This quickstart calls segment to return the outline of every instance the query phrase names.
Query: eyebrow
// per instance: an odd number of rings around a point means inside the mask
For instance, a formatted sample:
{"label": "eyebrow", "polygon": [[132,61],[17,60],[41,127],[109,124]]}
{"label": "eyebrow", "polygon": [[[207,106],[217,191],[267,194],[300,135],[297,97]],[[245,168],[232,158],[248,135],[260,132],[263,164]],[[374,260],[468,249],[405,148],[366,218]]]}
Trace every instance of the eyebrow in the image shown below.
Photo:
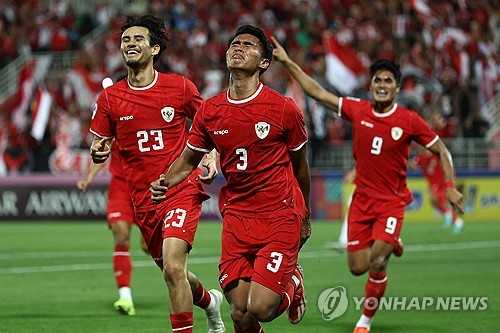
{"label": "eyebrow", "polygon": [[236,39],[231,42],[231,45],[237,43],[239,43],[249,45],[257,46],[258,44],[254,42],[245,40],[238,40]]}
{"label": "eyebrow", "polygon": [[123,36],[122,37],[121,39],[134,37],[135,38],[140,37],[145,38],[145,35],[141,34],[136,34],[132,36],[127,35]]}

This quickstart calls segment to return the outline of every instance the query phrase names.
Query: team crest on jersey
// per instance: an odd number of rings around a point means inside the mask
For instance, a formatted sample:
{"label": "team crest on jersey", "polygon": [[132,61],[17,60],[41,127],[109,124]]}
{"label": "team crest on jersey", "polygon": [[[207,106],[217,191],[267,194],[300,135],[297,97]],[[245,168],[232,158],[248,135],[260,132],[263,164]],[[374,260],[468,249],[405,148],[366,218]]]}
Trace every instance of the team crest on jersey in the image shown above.
{"label": "team crest on jersey", "polygon": [[269,133],[270,129],[270,125],[268,123],[264,122],[260,122],[256,124],[255,125],[255,129],[257,136],[261,139],[262,139],[266,138]]}
{"label": "team crest on jersey", "polygon": [[392,138],[396,141],[400,139],[403,133],[403,130],[399,127],[393,127],[391,130],[391,134]]}
{"label": "team crest on jersey", "polygon": [[174,108],[172,107],[165,107],[161,110],[161,114],[163,118],[166,122],[170,122],[173,120],[174,116]]}

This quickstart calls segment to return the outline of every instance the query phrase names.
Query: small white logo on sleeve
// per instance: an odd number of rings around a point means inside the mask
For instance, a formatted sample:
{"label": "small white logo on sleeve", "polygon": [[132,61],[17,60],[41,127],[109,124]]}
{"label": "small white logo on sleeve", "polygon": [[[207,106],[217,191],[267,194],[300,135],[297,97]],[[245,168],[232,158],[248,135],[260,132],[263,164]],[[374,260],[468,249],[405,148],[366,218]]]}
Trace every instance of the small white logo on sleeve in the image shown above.
{"label": "small white logo on sleeve", "polygon": [[91,120],[92,118],[93,120],[95,116],[98,108],[98,104],[96,102],[93,109]]}

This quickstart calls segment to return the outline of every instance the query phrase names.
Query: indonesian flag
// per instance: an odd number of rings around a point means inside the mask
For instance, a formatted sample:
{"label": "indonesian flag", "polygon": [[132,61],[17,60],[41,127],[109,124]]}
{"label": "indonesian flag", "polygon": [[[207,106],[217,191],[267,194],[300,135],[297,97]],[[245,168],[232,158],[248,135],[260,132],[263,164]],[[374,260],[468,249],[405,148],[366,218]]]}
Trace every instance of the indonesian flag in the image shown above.
{"label": "indonesian flag", "polygon": [[15,99],[13,105],[11,116],[12,121],[19,130],[24,130],[27,124],[25,123],[30,119],[27,119],[27,113],[31,102],[33,98],[34,88],[36,83],[46,76],[49,67],[52,61],[52,57],[49,55],[45,55],[30,59],[26,62],[19,73],[19,77],[17,90],[15,93]]}
{"label": "indonesian flag", "polygon": [[354,50],[342,44],[333,36],[325,36],[323,39],[323,43],[326,53],[325,59],[326,63],[326,78],[331,85],[343,95],[350,95],[354,90],[363,86],[366,77],[365,72],[365,68]]}
{"label": "indonesian flag", "polygon": [[75,99],[79,107],[83,109],[92,109],[98,94],[102,89],[101,83],[104,76],[102,73],[92,73],[80,66],[77,66],[67,73],[67,83],[64,88],[64,94],[66,99],[76,98]]}
{"label": "indonesian flag", "polygon": [[32,93],[34,84],[34,69],[36,65],[36,61],[33,59],[28,61],[21,70],[19,74],[18,88],[16,92],[15,102],[11,117],[12,117],[12,121],[18,129],[23,129],[25,125],[25,115],[27,111],[32,97]]}
{"label": "indonesian flag", "polygon": [[42,141],[49,121],[52,104],[53,97],[49,92],[42,88],[38,88],[35,97],[35,101],[33,105],[32,114],[32,121],[31,136],[39,142]]}

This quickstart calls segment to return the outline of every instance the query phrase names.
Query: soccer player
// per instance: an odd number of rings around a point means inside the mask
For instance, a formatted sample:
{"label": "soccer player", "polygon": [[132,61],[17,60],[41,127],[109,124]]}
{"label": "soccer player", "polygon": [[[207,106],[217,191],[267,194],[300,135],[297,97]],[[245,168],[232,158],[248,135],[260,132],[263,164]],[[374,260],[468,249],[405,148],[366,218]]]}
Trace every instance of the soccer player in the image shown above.
{"label": "soccer player", "polygon": [[[131,290],[131,284],[132,264],[130,256],[130,237],[132,225],[134,224],[134,211],[127,184],[123,175],[123,170],[117,157],[110,157],[109,170],[112,176],[110,182],[108,192],[107,212],[106,213],[108,225],[112,232],[114,243],[114,251],[112,256],[113,270],[119,293],[119,298],[113,305],[116,310],[125,315],[134,316],[136,312],[133,301]],[[95,176],[104,166],[104,163],[96,164],[92,162],[85,178],[78,181],[76,186],[85,193]],[[141,236],[141,247],[147,254],[147,246]]]}
{"label": "soccer player", "polygon": [[355,333],[368,333],[378,304],[374,299],[380,299],[384,294],[387,283],[386,267],[392,252],[397,256],[402,255],[402,246],[399,237],[407,204],[413,200],[412,195],[406,184],[408,161],[411,141],[415,141],[438,156],[445,176],[447,198],[455,209],[462,213],[462,194],[456,190],[453,181],[453,167],[451,155],[441,140],[417,113],[397,105],[394,100],[396,94],[399,90],[401,74],[399,67],[394,61],[377,60],[370,67],[370,86],[372,101],[363,100],[347,97],[339,97],[327,91],[303,71],[288,55],[276,39],[271,37],[275,47],[273,54],[298,82],[307,94],[319,101],[338,115],[351,122],[353,129],[353,155],[356,162],[355,190],[349,212],[348,221],[348,262],[351,273],[355,275],[369,274],[365,290],[365,302],[363,312],[354,329]]}
{"label": "soccer player", "polygon": [[449,203],[446,196],[446,185],[443,171],[439,166],[440,163],[437,155],[433,154],[428,150],[423,150],[411,160],[410,166],[415,168],[419,167],[422,171],[427,181],[432,205],[436,209],[443,215],[445,219],[443,225],[446,229],[453,225],[453,232],[457,234],[463,229],[464,223],[462,219],[453,209]]}
{"label": "soccer player", "polygon": [[151,202],[149,188],[156,175],[166,171],[169,166],[181,153],[187,139],[186,118],[193,118],[203,100],[194,84],[185,77],[157,72],[153,66],[165,49],[168,39],[163,21],[150,15],[138,17],[129,16],[121,28],[121,52],[128,69],[127,77],[102,91],[97,100],[91,124],[91,132],[96,136],[91,147],[91,153],[94,163],[103,163],[109,156],[112,137],[132,198],[136,220],[151,256],[162,271],[168,290],[170,317],[172,331],[178,333],[192,332],[193,322],[193,303],[204,309],[207,316],[208,332],[213,333],[226,331],[220,316],[222,294],[216,290],[206,291],[193,274],[187,270],[188,254],[193,244],[203,201],[208,198],[202,184],[209,183],[217,176],[215,154],[202,162],[209,172],[205,177],[199,168],[175,190],[170,192],[167,199],[160,205],[155,205]]}
{"label": "soccer player", "polygon": [[226,65],[230,74],[229,89],[206,101],[196,115],[187,144],[180,158],[174,162],[166,175],[160,175],[159,179],[151,184],[151,194],[153,201],[163,201],[171,191],[175,191],[197,166],[204,154],[214,148],[220,153],[221,168],[227,182],[219,194],[219,205],[223,219],[222,250],[219,266],[220,283],[230,306],[235,332],[255,333],[264,332],[259,322],[269,322],[287,310],[289,320],[293,325],[300,322],[306,310],[306,297],[303,285],[303,272],[297,264],[299,248],[310,235],[309,209],[310,181],[309,167],[306,156],[307,135],[302,114],[293,101],[262,84],[259,77],[270,65],[272,58],[272,46],[261,29],[248,25],[238,28],[229,42],[226,54]]}

